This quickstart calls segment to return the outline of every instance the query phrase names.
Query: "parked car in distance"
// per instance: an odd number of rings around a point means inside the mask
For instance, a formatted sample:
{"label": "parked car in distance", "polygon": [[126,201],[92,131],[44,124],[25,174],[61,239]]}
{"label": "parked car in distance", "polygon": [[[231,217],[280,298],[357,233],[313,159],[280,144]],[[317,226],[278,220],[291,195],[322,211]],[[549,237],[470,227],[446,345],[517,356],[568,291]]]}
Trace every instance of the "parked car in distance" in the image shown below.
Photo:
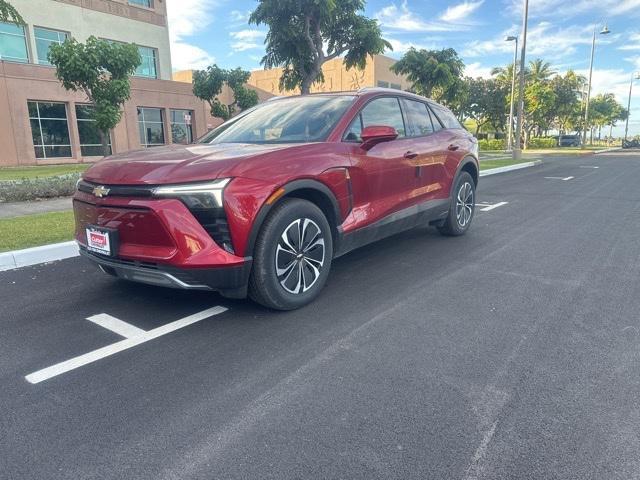
{"label": "parked car in distance", "polygon": [[363,245],[417,226],[434,225],[445,235],[463,235],[472,223],[479,172],[477,142],[445,107],[423,97],[395,90],[376,88],[347,93],[319,94],[273,99],[244,112],[208,133],[195,144],[166,146],[115,155],[98,162],[84,173],[74,197],[76,237],[81,253],[107,273],[120,278],[159,286],[198,290],[213,290],[234,298],[249,296],[260,304],[280,310],[296,309],[314,300],[326,282],[333,259]]}
{"label": "parked car in distance", "polygon": [[557,138],[559,147],[577,147],[581,145],[581,137],[578,133],[574,135],[559,135]]}

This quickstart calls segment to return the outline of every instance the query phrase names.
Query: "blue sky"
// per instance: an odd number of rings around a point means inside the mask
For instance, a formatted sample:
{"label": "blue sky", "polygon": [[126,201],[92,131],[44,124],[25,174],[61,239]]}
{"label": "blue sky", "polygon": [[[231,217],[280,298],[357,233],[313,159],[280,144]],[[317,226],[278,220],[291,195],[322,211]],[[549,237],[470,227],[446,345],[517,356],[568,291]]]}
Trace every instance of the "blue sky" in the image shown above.
{"label": "blue sky", "polygon": [[[593,79],[593,93],[613,92],[626,107],[631,74],[640,70],[640,0],[530,0],[530,9],[527,60],[540,57],[550,62],[559,73],[572,69],[587,75],[593,27],[607,23],[612,33],[606,36],[598,36]],[[385,37],[395,49],[387,55],[398,58],[411,46],[428,49],[454,47],[467,65],[466,74],[472,76],[489,76],[490,68],[511,62],[513,57],[513,43],[503,41],[506,35],[519,35],[521,30],[522,0],[427,1],[423,0],[370,0],[366,6],[365,14],[379,20]],[[212,63],[229,68],[240,66],[249,70],[260,68],[260,60],[264,52],[263,42],[266,29],[247,24],[247,16],[257,3],[253,0],[167,0],[172,41],[172,60],[174,69],[201,68]],[[631,133],[640,134],[640,81],[636,81],[632,102]],[[619,135],[622,131],[620,127],[615,130]]]}

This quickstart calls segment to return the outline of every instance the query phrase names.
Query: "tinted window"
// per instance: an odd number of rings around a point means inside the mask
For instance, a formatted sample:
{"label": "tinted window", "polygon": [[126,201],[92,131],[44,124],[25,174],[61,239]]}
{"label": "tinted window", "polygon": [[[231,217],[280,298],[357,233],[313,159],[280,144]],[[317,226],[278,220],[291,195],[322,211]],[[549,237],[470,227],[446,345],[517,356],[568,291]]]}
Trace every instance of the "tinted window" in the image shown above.
{"label": "tinted window", "polygon": [[319,142],[325,140],[353,101],[354,96],[314,95],[308,96],[280,99],[267,102],[230,120],[203,137],[199,142],[212,144],[225,143],[290,143]]}
{"label": "tinted window", "polygon": [[405,136],[405,129],[404,122],[398,99],[393,97],[386,97],[373,100],[365,106],[359,115],[354,120],[345,135],[345,140],[350,141],[361,141],[361,135],[362,129],[371,126],[389,126],[395,128],[398,133],[398,138]]}
{"label": "tinted window", "polygon": [[144,77],[153,78],[157,78],[157,58],[156,49],[147,47],[143,47],[139,46],[138,49],[141,59],[141,63],[136,70],[134,75]]}
{"label": "tinted window", "polygon": [[49,49],[53,45],[58,45],[63,43],[68,38],[68,34],[66,32],[55,30],[38,27],[34,27],[34,32],[36,43],[36,47],[38,62],[39,64],[50,65],[48,58]]}
{"label": "tinted window", "polygon": [[138,120],[140,140],[141,146],[150,147],[162,145],[165,143],[164,132],[163,114],[162,110],[158,108],[138,107]]}
{"label": "tinted window", "polygon": [[422,136],[430,134],[434,131],[429,112],[425,103],[406,99],[402,99],[403,107],[408,121],[407,130],[407,136]]}
{"label": "tinted window", "polygon": [[[100,156],[104,155],[100,133],[96,125],[95,119],[93,118],[94,108],[92,105],[85,105],[75,104],[78,131],[82,156]],[[110,135],[107,133],[108,152],[111,153],[111,142]]]}
{"label": "tinted window", "polygon": [[447,109],[441,106],[436,104],[432,104],[431,107],[445,128],[456,129],[461,129],[462,127],[458,121],[452,113]]}
{"label": "tinted window", "polygon": [[9,23],[0,22],[0,60],[3,60],[17,62],[27,62],[29,61],[24,27]]}
{"label": "tinted window", "polygon": [[36,158],[72,157],[67,117],[65,104],[59,103],[29,101],[28,106],[32,135]]}

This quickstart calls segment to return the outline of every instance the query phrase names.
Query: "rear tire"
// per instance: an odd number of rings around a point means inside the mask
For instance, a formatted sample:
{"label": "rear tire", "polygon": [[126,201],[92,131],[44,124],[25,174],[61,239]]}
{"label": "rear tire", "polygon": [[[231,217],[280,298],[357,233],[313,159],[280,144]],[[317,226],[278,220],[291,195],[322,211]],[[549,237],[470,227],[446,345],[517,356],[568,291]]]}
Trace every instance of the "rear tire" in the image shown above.
{"label": "rear tire", "polygon": [[254,253],[253,266],[249,281],[249,296],[258,303],[269,308],[280,310],[291,310],[299,308],[313,301],[320,293],[328,277],[333,256],[333,249],[331,228],[324,214],[315,204],[303,199],[289,198],[281,201],[269,215],[262,226],[257,238]]}
{"label": "rear tire", "polygon": [[448,215],[443,225],[437,228],[441,234],[448,236],[459,236],[465,234],[471,224],[475,211],[475,184],[470,174],[463,171],[458,176],[454,184],[452,191],[452,197]]}

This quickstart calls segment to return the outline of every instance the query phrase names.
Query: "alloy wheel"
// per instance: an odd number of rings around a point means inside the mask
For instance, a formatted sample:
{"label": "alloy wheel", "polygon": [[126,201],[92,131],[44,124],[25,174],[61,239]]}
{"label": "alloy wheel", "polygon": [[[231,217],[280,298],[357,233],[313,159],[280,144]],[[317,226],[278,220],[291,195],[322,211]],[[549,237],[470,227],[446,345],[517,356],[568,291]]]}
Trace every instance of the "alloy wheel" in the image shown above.
{"label": "alloy wheel", "polygon": [[320,276],[325,260],[325,242],[322,231],[316,222],[308,218],[300,218],[289,224],[284,230],[280,237],[276,247],[275,260],[276,275],[281,286],[289,293],[298,294],[308,291],[316,282]]}
{"label": "alloy wheel", "polygon": [[472,185],[468,182],[464,182],[460,187],[457,195],[456,204],[456,217],[458,225],[462,228],[465,228],[470,222],[475,204],[474,193]]}

